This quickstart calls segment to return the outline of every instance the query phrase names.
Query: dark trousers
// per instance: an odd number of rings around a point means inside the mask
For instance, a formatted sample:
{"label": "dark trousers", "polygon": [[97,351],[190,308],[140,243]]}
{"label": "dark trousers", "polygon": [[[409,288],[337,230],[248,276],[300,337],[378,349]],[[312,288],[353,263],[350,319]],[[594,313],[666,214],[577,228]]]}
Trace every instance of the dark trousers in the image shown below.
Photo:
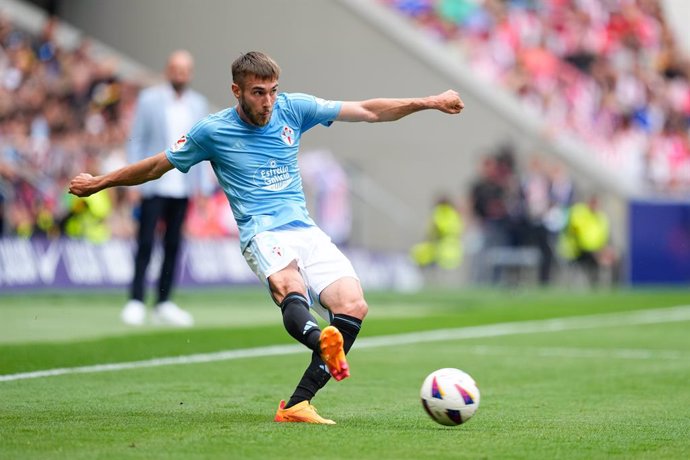
{"label": "dark trousers", "polygon": [[172,198],[156,196],[143,199],[141,203],[136,255],[135,260],[135,271],[129,298],[144,301],[146,274],[154,244],[156,229],[160,220],[165,224],[163,241],[164,257],[158,280],[157,303],[167,301],[171,294],[176,270],[177,258],[182,238],[182,229],[188,205],[188,198]]}
{"label": "dark trousers", "polygon": [[600,266],[595,253],[587,251],[582,251],[580,255],[577,257],[576,262],[583,270],[586,275],[591,287],[595,287],[599,284],[600,272]]}

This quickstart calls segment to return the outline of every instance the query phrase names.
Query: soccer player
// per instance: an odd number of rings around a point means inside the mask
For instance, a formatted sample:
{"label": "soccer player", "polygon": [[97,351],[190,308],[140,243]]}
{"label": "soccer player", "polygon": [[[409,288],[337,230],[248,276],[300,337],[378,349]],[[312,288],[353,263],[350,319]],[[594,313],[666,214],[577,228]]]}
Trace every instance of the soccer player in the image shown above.
{"label": "soccer player", "polygon": [[[383,98],[358,101],[331,101],[300,93],[278,93],[280,68],[272,58],[260,52],[247,52],[232,63],[232,91],[238,104],[204,118],[167,150],[107,174],[95,177],[83,172],[70,181],[69,192],[79,196],[88,196],[107,187],[137,185],[157,178],[174,168],[186,173],[193,165],[205,160],[210,162],[226,194],[239,228],[241,250],[248,264],[261,281],[266,284],[274,302],[280,307],[285,328],[290,335],[313,351],[311,361],[289,400],[280,402],[274,421],[331,424],[336,422],[319,416],[311,403],[312,398],[332,377],[339,381],[351,375],[346,355],[355,340],[368,309],[359,280],[350,262],[316,225],[307,212],[297,160],[300,138],[306,131],[319,124],[330,126],[333,121],[364,122],[394,121],[421,110],[434,109],[449,114],[459,114],[465,105],[454,89],[424,98]],[[310,311],[310,307],[331,324],[321,331]]]}

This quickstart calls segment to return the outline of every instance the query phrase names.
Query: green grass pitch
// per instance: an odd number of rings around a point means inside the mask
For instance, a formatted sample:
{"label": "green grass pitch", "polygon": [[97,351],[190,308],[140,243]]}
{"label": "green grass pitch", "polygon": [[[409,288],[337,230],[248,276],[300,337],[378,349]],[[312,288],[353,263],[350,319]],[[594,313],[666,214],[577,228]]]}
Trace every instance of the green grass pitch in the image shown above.
{"label": "green grass pitch", "polygon": [[[283,329],[279,312],[260,288],[239,288],[207,291],[179,291],[175,300],[194,313],[197,323],[191,330],[152,326],[134,329],[123,326],[117,318],[125,296],[122,292],[0,294],[0,459],[102,458],[189,459],[450,459],[455,458],[522,459],[690,459],[690,297],[686,290],[605,291],[590,293],[555,291],[428,291],[412,294],[369,292],[370,314],[349,358],[353,376],[341,382],[331,381],[312,402],[323,416],[337,420],[335,427],[272,422],[279,399],[288,398],[309,359],[309,351],[299,349]],[[471,373],[482,391],[481,405],[475,417],[460,427],[437,426],[426,414],[419,401],[419,389],[426,374],[440,367],[456,367]],[[255,351],[255,357],[242,357],[241,350]],[[47,376],[43,371],[57,369],[61,375]],[[121,363],[140,363],[126,369]]]}

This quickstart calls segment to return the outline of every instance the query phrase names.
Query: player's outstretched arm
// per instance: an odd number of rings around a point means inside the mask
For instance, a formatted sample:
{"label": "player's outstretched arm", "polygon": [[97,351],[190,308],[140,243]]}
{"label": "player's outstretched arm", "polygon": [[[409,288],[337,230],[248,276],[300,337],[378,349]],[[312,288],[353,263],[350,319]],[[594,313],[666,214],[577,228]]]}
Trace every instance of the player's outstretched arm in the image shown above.
{"label": "player's outstretched arm", "polygon": [[69,192],[77,196],[86,197],[110,187],[136,185],[160,178],[164,174],[173,168],[173,166],[168,159],[164,151],[155,155],[129,165],[107,174],[98,176],[93,176],[87,173],[82,173],[73,178],[69,185]]}
{"label": "player's outstretched arm", "polygon": [[379,122],[394,121],[416,112],[431,109],[450,114],[458,114],[464,109],[464,104],[458,93],[453,90],[448,90],[442,93],[432,96],[421,98],[405,98],[401,99],[387,98],[381,98],[358,101],[348,101],[343,103],[337,120],[341,121],[358,122],[362,121],[371,122]]}

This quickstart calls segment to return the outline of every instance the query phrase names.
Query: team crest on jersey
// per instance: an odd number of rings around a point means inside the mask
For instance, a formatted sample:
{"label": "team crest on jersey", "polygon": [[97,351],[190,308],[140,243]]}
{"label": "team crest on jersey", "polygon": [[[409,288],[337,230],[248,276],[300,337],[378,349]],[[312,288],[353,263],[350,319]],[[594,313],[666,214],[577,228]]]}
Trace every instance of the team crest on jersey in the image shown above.
{"label": "team crest on jersey", "polygon": [[282,140],[289,146],[290,146],[294,145],[295,137],[293,129],[286,125],[285,125],[282,130],[281,135]]}
{"label": "team crest on jersey", "polygon": [[185,144],[187,140],[187,136],[183,135],[175,142],[171,148],[171,151],[174,152],[179,151]]}

